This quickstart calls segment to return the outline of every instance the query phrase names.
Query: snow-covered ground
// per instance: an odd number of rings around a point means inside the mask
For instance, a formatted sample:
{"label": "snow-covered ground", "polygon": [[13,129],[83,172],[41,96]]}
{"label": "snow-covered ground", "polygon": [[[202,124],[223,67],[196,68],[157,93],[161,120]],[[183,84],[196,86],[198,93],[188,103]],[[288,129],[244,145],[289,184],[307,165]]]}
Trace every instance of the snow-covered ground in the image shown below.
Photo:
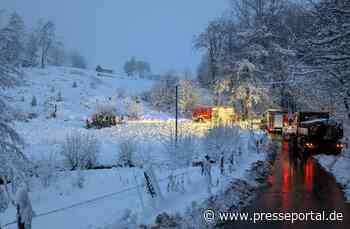
{"label": "snow-covered ground", "polygon": [[[151,224],[157,215],[163,212],[170,214],[178,213],[183,214],[194,202],[201,203],[205,201],[211,196],[207,190],[207,178],[201,174],[201,167],[188,167],[169,170],[168,166],[162,167],[163,161],[157,158],[154,168],[164,198],[158,201],[155,206],[150,206],[153,202],[148,194],[144,191],[143,170],[138,168],[120,168],[84,171],[82,172],[85,180],[83,189],[74,185],[79,176],[74,172],[61,172],[49,187],[43,187],[37,178],[33,178],[30,183],[31,190],[30,194],[34,210],[38,217],[33,219],[33,228],[69,228],[97,228],[105,226],[110,226],[117,229],[122,217],[128,208],[134,214],[138,223]],[[266,160],[266,153],[262,151],[258,154],[250,142],[249,133],[245,131],[241,144],[252,147],[244,147],[241,157],[237,158],[231,172],[226,168],[225,175],[221,175],[219,167],[216,163],[212,169],[212,195],[219,194],[226,190],[232,181],[236,179],[243,179],[251,182],[248,172],[254,162]],[[15,217],[15,210],[12,206],[2,217],[3,224],[13,221]],[[170,175],[176,185],[176,190],[168,190],[171,184]],[[17,228],[14,224],[5,228]]]}
{"label": "snow-covered ground", "polygon": [[[182,161],[178,154],[176,158],[169,147],[173,139],[174,121],[170,115],[152,110],[145,104],[142,113],[143,119],[139,121],[127,121],[125,124],[103,129],[85,129],[85,121],[94,111],[96,104],[108,102],[114,104],[124,110],[125,103],[134,96],[151,89],[154,82],[149,80],[137,79],[98,77],[95,72],[68,68],[48,68],[46,69],[27,69],[24,73],[25,80],[23,85],[7,92],[9,104],[17,108],[23,120],[15,122],[15,127],[26,143],[24,154],[35,163],[54,159],[54,168],[61,168],[50,179],[50,185],[43,185],[40,179],[33,177],[29,180],[30,196],[36,216],[33,221],[33,228],[49,228],[53,229],[72,228],[78,229],[95,228],[119,228],[120,223],[127,222],[131,218],[138,224],[152,224],[156,216],[162,212],[183,214],[194,202],[203,203],[211,197],[220,195],[230,186],[232,181],[239,179],[249,181],[253,178],[248,172],[256,161],[266,161],[267,152],[262,148],[257,150],[256,141],[264,137],[263,133],[246,130],[235,127],[237,131],[235,135],[229,136],[230,149],[235,155],[229,168],[225,165],[225,174],[221,174],[218,161],[212,165],[212,182],[208,185],[208,176],[203,176],[201,168],[174,162]],[[119,155],[119,144],[125,141],[132,141],[137,150],[137,156],[142,165],[132,168],[114,167],[110,169],[86,170],[82,172],[62,170],[62,144],[72,131],[93,134],[101,145],[97,164],[107,166],[116,166]],[[203,160],[206,150],[202,143],[211,128],[210,124],[194,123],[188,120],[181,120],[179,124],[179,134],[192,137],[179,143],[183,153],[180,157],[193,160]],[[145,191],[144,172],[151,165],[163,197],[155,201]],[[57,118],[47,118],[46,103],[49,97],[57,103]],[[16,212],[12,205],[0,218],[0,223],[4,225],[15,220]],[[212,145],[221,148],[226,139],[213,139]],[[37,101],[37,106],[30,106],[34,95]],[[30,113],[35,113],[39,117],[27,118]],[[10,224],[4,228],[16,228],[16,224]],[[82,187],[76,184],[83,179]],[[129,211],[133,217],[127,217]],[[209,185],[211,190],[209,195]]]}
{"label": "snow-covered ground", "polygon": [[[341,154],[337,156],[329,155],[324,155],[316,156],[317,159],[320,164],[329,172],[334,175],[334,176],[343,189],[343,190],[348,201],[350,202],[350,158],[349,137],[345,137],[343,141],[345,141],[348,145],[347,149],[344,149],[342,153]],[[345,127],[345,136],[350,136],[350,129],[348,125],[344,125]]]}
{"label": "snow-covered ground", "polygon": [[342,154],[338,156],[326,155],[316,156],[317,159],[320,164],[329,172],[334,175],[334,176],[343,189],[343,190],[348,201],[350,202],[350,172],[349,174],[350,168],[350,149],[346,149]]}

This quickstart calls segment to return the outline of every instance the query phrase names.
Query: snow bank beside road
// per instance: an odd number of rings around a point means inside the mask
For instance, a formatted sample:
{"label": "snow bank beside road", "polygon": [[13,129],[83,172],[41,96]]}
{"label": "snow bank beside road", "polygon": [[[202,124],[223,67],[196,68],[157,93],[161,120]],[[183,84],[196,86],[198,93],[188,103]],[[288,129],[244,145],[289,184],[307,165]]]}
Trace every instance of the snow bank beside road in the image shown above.
{"label": "snow bank beside road", "polygon": [[342,187],[346,197],[349,202],[350,202],[350,155],[350,149],[347,149],[346,151],[341,154],[337,156],[327,155],[322,155],[316,156],[316,157],[318,161],[326,170],[332,174],[333,174],[337,181]]}

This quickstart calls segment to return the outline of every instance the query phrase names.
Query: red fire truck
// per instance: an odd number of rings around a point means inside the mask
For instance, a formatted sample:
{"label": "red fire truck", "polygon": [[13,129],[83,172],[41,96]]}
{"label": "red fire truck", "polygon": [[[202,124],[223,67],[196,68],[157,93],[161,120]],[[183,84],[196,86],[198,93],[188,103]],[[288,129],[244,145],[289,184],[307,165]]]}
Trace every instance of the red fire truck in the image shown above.
{"label": "red fire truck", "polygon": [[219,123],[223,125],[232,124],[236,117],[233,107],[217,106],[215,107],[199,107],[195,108],[192,114],[192,120],[198,122],[212,122]]}
{"label": "red fire truck", "polygon": [[198,107],[193,111],[192,116],[192,120],[197,121],[195,122],[200,122],[211,121],[212,119],[213,108],[211,107]]}

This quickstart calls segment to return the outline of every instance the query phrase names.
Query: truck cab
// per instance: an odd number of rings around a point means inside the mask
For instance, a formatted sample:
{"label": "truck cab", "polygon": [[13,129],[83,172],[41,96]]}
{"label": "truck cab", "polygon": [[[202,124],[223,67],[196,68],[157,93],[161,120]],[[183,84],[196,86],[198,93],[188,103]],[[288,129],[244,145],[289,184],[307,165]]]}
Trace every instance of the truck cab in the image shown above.
{"label": "truck cab", "polygon": [[322,153],[339,154],[342,150],[345,145],[340,141],[343,137],[343,129],[342,124],[331,118],[329,112],[297,112],[294,116],[292,126],[296,143],[298,148],[302,153],[307,154]]}

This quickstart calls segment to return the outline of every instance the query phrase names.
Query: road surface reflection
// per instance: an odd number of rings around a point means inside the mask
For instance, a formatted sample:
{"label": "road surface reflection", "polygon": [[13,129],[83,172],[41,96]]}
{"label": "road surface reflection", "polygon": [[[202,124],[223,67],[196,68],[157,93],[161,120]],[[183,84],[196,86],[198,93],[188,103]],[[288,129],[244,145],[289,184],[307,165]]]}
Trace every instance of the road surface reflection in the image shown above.
{"label": "road surface reflection", "polygon": [[249,213],[258,212],[295,212],[299,213],[312,211],[316,212],[320,212],[324,211],[329,212],[335,210],[343,213],[345,219],[341,222],[319,222],[311,221],[294,223],[277,221],[273,222],[261,222],[254,224],[251,222],[241,222],[237,221],[233,223],[227,223],[223,228],[242,228],[246,229],[253,228],[315,228],[320,229],[327,228],[350,228],[350,204],[346,203],[342,192],[333,177],[323,170],[317,162],[311,158],[302,161],[298,158],[296,153],[292,151],[288,141],[283,141],[280,147],[280,152],[277,157],[270,176],[267,178],[270,186],[259,195],[258,199],[249,207],[244,211]]}

